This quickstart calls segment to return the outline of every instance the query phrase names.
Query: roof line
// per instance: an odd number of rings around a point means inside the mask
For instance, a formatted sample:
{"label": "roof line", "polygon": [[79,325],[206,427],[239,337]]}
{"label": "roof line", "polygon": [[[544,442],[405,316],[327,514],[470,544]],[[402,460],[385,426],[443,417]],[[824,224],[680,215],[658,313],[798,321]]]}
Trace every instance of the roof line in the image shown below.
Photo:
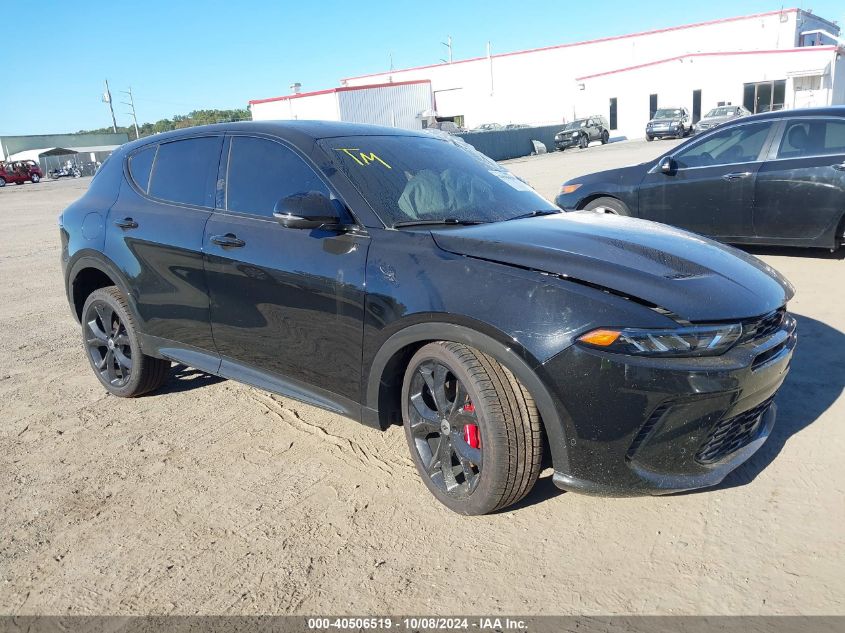
{"label": "roof line", "polygon": [[[785,9],[740,16],[712,20],[689,24],[615,36],[611,36],[578,42],[561,44],[491,55],[492,58],[498,58],[557,49],[573,47],[651,35],[711,25],[770,16],[780,14],[796,13],[800,10],[796,8]],[[404,72],[485,60],[487,56],[481,56],[447,63],[431,64],[390,71],[377,72],[341,79],[341,83],[352,80]]]}
{"label": "roof line", "polygon": [[631,66],[620,68],[575,78],[575,81],[583,81],[595,78],[634,70],[688,58],[701,57],[764,54],[792,53],[824,50],[828,51],[837,50],[838,46],[817,46],[815,47],[803,47],[787,49],[756,50],[748,51],[724,51],[691,53],[662,59]]}
{"label": "roof line", "polygon": [[262,99],[250,100],[249,105],[287,100],[333,93],[351,91],[408,85],[419,84],[429,84],[432,82],[428,79],[389,82],[356,86],[343,86],[322,90],[281,96]]}

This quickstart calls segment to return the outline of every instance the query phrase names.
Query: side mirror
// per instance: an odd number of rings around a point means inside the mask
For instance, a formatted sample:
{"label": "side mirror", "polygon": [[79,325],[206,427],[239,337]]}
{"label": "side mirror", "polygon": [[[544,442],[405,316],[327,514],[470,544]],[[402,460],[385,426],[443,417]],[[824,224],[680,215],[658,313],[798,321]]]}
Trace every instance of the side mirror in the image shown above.
{"label": "side mirror", "polygon": [[669,156],[662,158],[659,164],[659,168],[661,172],[665,174],[669,174],[675,171],[676,165],[674,160]]}
{"label": "side mirror", "polygon": [[333,202],[325,194],[314,191],[299,193],[279,200],[275,205],[273,215],[283,227],[297,229],[318,229],[324,227],[337,227],[340,223],[340,215]]}

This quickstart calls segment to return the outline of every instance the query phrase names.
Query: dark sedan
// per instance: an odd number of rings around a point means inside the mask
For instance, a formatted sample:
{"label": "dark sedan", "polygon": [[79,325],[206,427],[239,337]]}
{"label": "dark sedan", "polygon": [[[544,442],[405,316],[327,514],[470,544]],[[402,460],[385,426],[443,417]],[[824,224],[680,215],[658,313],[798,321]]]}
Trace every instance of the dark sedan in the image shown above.
{"label": "dark sedan", "polygon": [[560,212],[519,179],[454,137],[359,125],[300,121],[222,124],[160,134],[123,146],[104,164],[84,196],[65,210],[60,219],[64,281],[71,309],[81,326],[81,347],[101,387],[117,397],[136,397],[163,386],[173,361],[321,407],[378,428],[402,423],[413,463],[433,496],[458,513],[480,514],[512,505],[531,491],[548,451],[558,487],[597,494],[662,493],[717,484],[762,445],[775,422],[773,399],[786,375],[796,342],[795,321],[784,308],[794,292],[786,279],[755,258],[682,231],[636,219]]}
{"label": "dark sedan", "polygon": [[728,243],[821,247],[835,250],[845,242],[845,106],[773,112],[739,118],[681,144],[657,159],[637,165],[600,172],[573,179],[563,184],[555,202],[565,210],[592,210],[654,220],[700,233]]}

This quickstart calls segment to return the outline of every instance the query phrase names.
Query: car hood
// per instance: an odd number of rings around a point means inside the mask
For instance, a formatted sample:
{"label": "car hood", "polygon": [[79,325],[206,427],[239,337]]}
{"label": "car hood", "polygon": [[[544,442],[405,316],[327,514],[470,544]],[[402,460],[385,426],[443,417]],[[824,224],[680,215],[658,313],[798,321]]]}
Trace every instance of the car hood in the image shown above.
{"label": "car hood", "polygon": [[678,122],[682,121],[680,117],[670,118],[652,119],[650,122],[651,124],[656,125],[669,124]]}
{"label": "car hood", "polygon": [[702,118],[700,122],[704,123],[713,124],[713,125],[725,122],[737,117],[737,115],[725,115],[727,116],[706,117]]}
{"label": "car hood", "polygon": [[432,230],[433,239],[441,249],[457,254],[555,274],[608,289],[670,311],[681,318],[694,322],[718,321],[759,316],[783,306],[794,294],[793,286],[775,270],[755,257],[705,238],[661,224],[643,220],[591,213],[571,213],[451,229]]}

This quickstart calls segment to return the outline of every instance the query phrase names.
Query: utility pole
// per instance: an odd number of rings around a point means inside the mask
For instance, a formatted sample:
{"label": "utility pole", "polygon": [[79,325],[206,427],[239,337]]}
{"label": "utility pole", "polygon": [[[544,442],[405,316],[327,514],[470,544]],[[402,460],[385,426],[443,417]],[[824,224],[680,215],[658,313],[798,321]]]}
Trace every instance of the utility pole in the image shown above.
{"label": "utility pole", "polygon": [[105,91],[102,96],[102,101],[108,104],[110,111],[113,124],[113,132],[117,133],[116,132],[116,121],[112,103],[112,100],[109,88],[108,80],[106,78],[105,83]]}
{"label": "utility pole", "polygon": [[131,110],[131,114],[133,118],[134,126],[136,134],[136,139],[140,139],[140,136],[135,109],[134,102],[133,94],[130,86],[127,91],[120,91],[124,94],[128,94],[130,101],[128,102],[121,102],[125,105],[130,106]]}
{"label": "utility pole", "polygon": [[[453,60],[452,51],[452,40],[451,36],[447,36],[447,42],[441,42],[441,44],[447,47],[448,53],[448,61],[447,63],[451,64]],[[441,61],[446,61],[445,59]]]}

